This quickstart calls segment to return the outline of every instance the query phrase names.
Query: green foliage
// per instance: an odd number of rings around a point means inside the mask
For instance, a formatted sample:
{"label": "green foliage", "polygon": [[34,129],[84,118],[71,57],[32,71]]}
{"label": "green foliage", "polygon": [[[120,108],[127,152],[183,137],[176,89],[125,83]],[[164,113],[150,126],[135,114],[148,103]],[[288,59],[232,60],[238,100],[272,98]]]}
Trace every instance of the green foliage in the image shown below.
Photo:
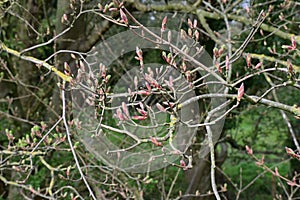
{"label": "green foliage", "polygon": [[[277,192],[281,193],[283,189],[279,187],[277,183],[278,179],[271,174],[272,173],[265,172],[259,167],[255,163],[255,161],[251,159],[245,154],[241,156],[241,160],[238,162],[232,162],[228,160],[223,167],[224,171],[231,179],[236,185],[239,189],[241,183],[241,189],[245,187],[249,184],[251,184],[243,193],[241,193],[240,199],[250,200],[253,199],[263,199],[272,200],[272,189],[277,188],[273,192],[277,193]],[[288,163],[283,163],[278,166],[278,170],[282,175],[287,176],[289,171],[289,167],[290,167]],[[237,192],[231,184],[228,184],[229,193],[235,193]],[[268,158],[267,161],[269,167],[273,165],[278,163],[278,157],[277,160],[273,160],[271,163]],[[258,175],[259,179],[255,179]],[[253,183],[250,181],[254,181]]]}

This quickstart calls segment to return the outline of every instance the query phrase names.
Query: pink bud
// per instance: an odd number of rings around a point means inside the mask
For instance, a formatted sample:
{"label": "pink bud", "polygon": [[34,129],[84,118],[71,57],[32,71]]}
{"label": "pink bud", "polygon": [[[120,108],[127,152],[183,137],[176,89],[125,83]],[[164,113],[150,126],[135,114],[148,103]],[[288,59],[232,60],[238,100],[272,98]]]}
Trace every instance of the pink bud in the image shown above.
{"label": "pink bud", "polygon": [[26,142],[27,144],[31,144],[30,138],[28,137],[26,137]]}
{"label": "pink bud", "polygon": [[246,59],[246,62],[248,67],[251,67],[251,56],[248,52]]}
{"label": "pink bud", "polygon": [[70,67],[67,62],[64,62],[64,69],[68,71],[70,71]]}
{"label": "pink bud", "polygon": [[125,119],[123,114],[120,108],[118,108],[116,112],[116,116],[120,121],[124,121]]}
{"label": "pink bud", "polygon": [[219,49],[218,54],[220,56],[223,54],[224,48],[223,46]]}
{"label": "pink bud", "polygon": [[138,87],[138,77],[136,75],[134,78],[134,84],[136,90]]}
{"label": "pink bud", "polygon": [[217,59],[219,56],[219,52],[218,48],[214,47],[213,52],[214,55]]}
{"label": "pink bud", "polygon": [[283,50],[284,49],[293,50],[293,47],[289,45],[282,45]]}
{"label": "pink bud", "polygon": [[280,13],[279,18],[280,20],[284,20],[284,16],[283,13]]}
{"label": "pink bud", "polygon": [[180,160],[180,166],[184,169],[182,170],[187,170],[186,164],[184,160]]}
{"label": "pink bud", "polygon": [[185,73],[187,81],[189,81],[190,83],[191,79],[191,72],[190,71],[186,71],[186,73]]}
{"label": "pink bud", "polygon": [[163,51],[162,53],[162,57],[165,61],[167,58],[167,56],[165,51]]}
{"label": "pink bud", "polygon": [[[14,140],[14,138],[12,134],[12,132],[7,129],[5,130],[6,134],[6,135],[9,141],[10,139],[10,141]],[[33,128],[32,131],[33,133]]]}
{"label": "pink bud", "polygon": [[262,29],[260,29],[260,33],[263,37],[264,35],[264,33]]}
{"label": "pink bud", "polygon": [[197,29],[194,33],[196,41],[200,40],[199,39],[200,35]]}
{"label": "pink bud", "polygon": [[114,7],[110,8],[109,7],[109,11],[117,11],[118,9]]}
{"label": "pink bud", "polygon": [[132,116],[132,119],[140,121],[143,120],[147,119],[147,116]]}
{"label": "pink bud", "polygon": [[296,48],[296,41],[294,36],[291,36],[291,40],[292,46],[295,50]]}
{"label": "pink bud", "polygon": [[185,73],[187,67],[184,61],[182,63],[182,69]]}
{"label": "pink bud", "polygon": [[278,168],[276,166],[275,168],[275,175],[278,176],[279,176]]}
{"label": "pink bud", "polygon": [[144,106],[142,102],[139,102],[139,105],[142,110],[144,110]]}
{"label": "pink bud", "polygon": [[264,157],[263,155],[261,160],[256,162],[257,165],[260,166],[264,165]]}
{"label": "pink bud", "polygon": [[66,176],[69,177],[70,176],[70,172],[71,166],[69,166],[66,171]]}
{"label": "pink bud", "polygon": [[99,3],[98,2],[98,7],[101,12],[103,10],[103,6]]}
{"label": "pink bud", "polygon": [[158,103],[156,103],[156,107],[162,112],[166,112],[165,108],[160,104]]}
{"label": "pink bud", "polygon": [[187,33],[186,34],[185,30],[181,29],[180,31],[180,35],[181,39],[186,39]]}
{"label": "pink bud", "polygon": [[247,144],[246,146],[246,151],[249,155],[253,155],[253,151],[252,148],[250,148]]}
{"label": "pink bud", "polygon": [[290,60],[287,60],[287,66],[288,64],[287,68],[288,66],[288,70],[290,74],[294,74],[294,69],[292,64]]}
{"label": "pink bud", "polygon": [[130,116],[129,113],[127,106],[125,102],[122,102],[122,107],[123,111],[127,118],[128,117]]}
{"label": "pink bud", "polygon": [[147,88],[148,92],[151,92],[151,87],[148,82],[145,82],[145,84]]}
{"label": "pink bud", "polygon": [[188,28],[188,34],[191,38],[193,33],[193,32],[191,28]]}
{"label": "pink bud", "polygon": [[139,59],[139,60],[143,60],[142,50],[137,47],[136,48],[136,53]]}
{"label": "pink bud", "polygon": [[290,156],[297,159],[298,160],[300,160],[300,155],[295,153],[293,150],[287,147],[285,147],[286,153]]}
{"label": "pink bud", "polygon": [[240,101],[244,94],[244,84],[243,82],[238,90],[237,99],[237,101]]}
{"label": "pink bud", "polygon": [[168,37],[168,42],[171,42],[172,34],[170,30],[168,32],[168,36],[167,39]]}
{"label": "pink bud", "polygon": [[122,21],[126,24],[128,24],[128,20],[126,15],[123,10],[124,9],[120,9],[120,14]]}
{"label": "pink bud", "polygon": [[150,92],[145,90],[140,90],[136,93],[142,95],[146,95],[146,96],[150,95]]}
{"label": "pink bud", "polygon": [[188,18],[188,26],[191,28],[193,28],[193,24],[190,18]]}
{"label": "pink bud", "polygon": [[77,56],[72,53],[71,54],[71,58],[76,59],[78,59],[75,57]]}
{"label": "pink bud", "polygon": [[293,150],[287,147],[285,147],[285,149],[288,155],[294,155],[295,154]]}
{"label": "pink bud", "polygon": [[64,62],[64,73],[69,76],[70,76],[71,70],[70,72],[70,67],[67,62]]}
{"label": "pink bud", "polygon": [[163,101],[163,104],[172,108],[173,106],[174,108],[175,103],[173,102],[169,102],[165,101],[164,103]]}
{"label": "pink bud", "polygon": [[137,108],[137,110],[141,115],[146,116],[147,116],[147,112],[143,109],[141,109]]}
{"label": "pink bud", "polygon": [[165,31],[166,27],[167,20],[167,16],[165,16],[162,21],[161,27],[161,31]]}
{"label": "pink bud", "polygon": [[250,12],[250,10],[248,6],[245,8],[247,14],[251,13]]}
{"label": "pink bud", "polygon": [[222,69],[219,63],[217,61],[215,65],[216,67],[220,74],[221,72],[222,74]]}
{"label": "pink bud", "polygon": [[157,141],[158,140],[154,137],[150,137],[152,143],[157,146],[162,146],[162,143]]}
{"label": "pink bud", "polygon": [[47,129],[47,124],[46,124],[43,122],[41,122],[41,125],[42,131],[45,131],[46,127]]}
{"label": "pink bud", "polygon": [[262,62],[260,62],[253,68],[256,69],[257,69],[261,67],[262,66]]}
{"label": "pink bud", "polygon": [[226,56],[225,64],[226,72],[229,68],[229,58],[227,54]]}
{"label": "pink bud", "polygon": [[68,21],[67,15],[65,14],[63,14],[63,19],[64,21]]}
{"label": "pink bud", "polygon": [[194,19],[193,24],[193,28],[197,28],[197,21],[198,20]]}
{"label": "pink bud", "polygon": [[132,90],[129,88],[128,87],[128,92],[131,98],[133,95]]}
{"label": "pink bud", "polygon": [[269,13],[273,11],[274,7],[273,5],[269,5],[268,11]]}
{"label": "pink bud", "polygon": [[173,88],[173,80],[172,76],[169,76],[169,81],[165,80],[165,82],[169,88]]}
{"label": "pink bud", "polygon": [[296,183],[291,181],[288,181],[287,184],[291,186],[296,186]]}
{"label": "pink bud", "polygon": [[79,64],[79,66],[83,73],[84,71],[85,73],[85,68],[84,64],[80,59]]}
{"label": "pink bud", "polygon": [[106,66],[104,64],[100,63],[99,67],[102,78],[105,78],[106,76]]}

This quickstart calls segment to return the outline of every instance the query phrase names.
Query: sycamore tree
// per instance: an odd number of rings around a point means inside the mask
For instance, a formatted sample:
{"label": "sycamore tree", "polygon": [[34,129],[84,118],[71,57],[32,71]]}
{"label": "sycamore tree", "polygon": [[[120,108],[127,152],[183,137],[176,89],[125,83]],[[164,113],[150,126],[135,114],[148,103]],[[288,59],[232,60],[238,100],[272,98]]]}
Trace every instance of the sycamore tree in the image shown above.
{"label": "sycamore tree", "polygon": [[296,199],[300,196],[299,191],[300,185],[297,166],[300,159],[299,150],[299,87],[300,4],[295,1],[229,1],[225,0],[209,1],[200,0],[194,1],[86,1],[82,0],[58,1],[31,0],[27,2],[6,0],[0,2],[0,67],[0,131],[0,198],[7,199],[245,199],[249,198],[286,199]]}

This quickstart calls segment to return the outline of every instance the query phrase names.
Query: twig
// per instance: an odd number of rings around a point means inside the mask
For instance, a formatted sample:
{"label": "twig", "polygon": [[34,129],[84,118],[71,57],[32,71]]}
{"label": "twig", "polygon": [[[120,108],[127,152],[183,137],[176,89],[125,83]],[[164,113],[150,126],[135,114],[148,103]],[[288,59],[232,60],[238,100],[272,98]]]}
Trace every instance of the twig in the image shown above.
{"label": "twig", "polygon": [[82,171],[78,160],[77,157],[75,150],[72,143],[71,137],[71,133],[70,133],[66,117],[66,106],[65,91],[63,87],[61,94],[62,94],[62,115],[63,121],[66,131],[67,137],[74,160],[76,164],[78,170],[91,196],[94,200],[96,200],[96,198],[85,177],[85,176]]}

